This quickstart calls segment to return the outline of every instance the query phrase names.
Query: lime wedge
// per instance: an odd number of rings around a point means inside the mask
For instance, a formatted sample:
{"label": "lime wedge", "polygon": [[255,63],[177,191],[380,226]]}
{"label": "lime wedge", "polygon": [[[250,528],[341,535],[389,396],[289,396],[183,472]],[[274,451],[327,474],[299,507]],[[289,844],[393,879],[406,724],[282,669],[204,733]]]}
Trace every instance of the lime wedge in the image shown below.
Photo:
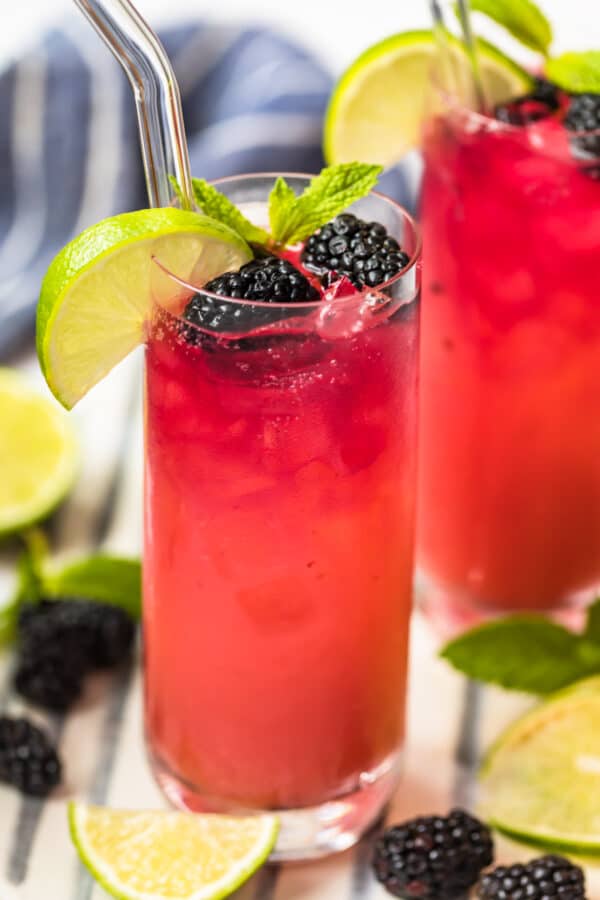
{"label": "lime wedge", "polygon": [[513,724],[499,739],[488,754],[481,771],[482,810],[487,819],[497,828],[510,836],[526,842],[578,854],[600,854],[600,676],[593,676],[557,693]]}
{"label": "lime wedge", "polygon": [[77,443],[72,426],[62,410],[51,400],[33,391],[22,377],[11,370],[0,369],[0,491],[0,535],[15,532],[46,517],[68,493],[76,476],[78,457]]}
{"label": "lime wedge", "polygon": [[270,815],[236,818],[217,815],[189,815],[175,812],[145,811],[134,812],[102,808],[74,802],[69,805],[69,820],[72,839],[84,864],[107,892],[121,900],[218,900],[229,895],[248,879],[265,861],[274,846],[278,831],[278,819]]}
{"label": "lime wedge", "polygon": [[136,211],[109,218],[87,229],[64,248],[53,260],[43,281],[37,315],[37,349],[42,369],[51,390],[65,407],[70,408],[136,346],[144,340],[144,329],[151,305],[151,283],[154,257],[178,276],[203,283],[226,271],[236,269],[253,257],[250,249],[240,236],[216,220],[188,211],[165,208]]}
{"label": "lime wedge", "polygon": [[[324,135],[324,150],[329,164],[348,162],[358,159],[389,166],[399,161],[406,152],[418,145],[430,86],[430,69],[438,51],[432,31],[413,31],[393,35],[365,51],[343,74],[334,90],[326,115]],[[479,40],[479,61],[488,101],[495,104],[530,90],[532,82],[527,72],[486,41]],[[449,36],[450,46],[455,50],[457,65],[469,65],[459,42]]]}

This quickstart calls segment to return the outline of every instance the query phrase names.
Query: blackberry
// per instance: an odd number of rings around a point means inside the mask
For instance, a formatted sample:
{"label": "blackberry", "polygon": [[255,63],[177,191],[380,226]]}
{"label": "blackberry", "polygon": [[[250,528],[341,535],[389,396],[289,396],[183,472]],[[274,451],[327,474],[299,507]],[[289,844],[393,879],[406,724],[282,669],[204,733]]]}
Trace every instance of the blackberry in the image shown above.
{"label": "blackberry", "polygon": [[308,238],[303,250],[301,259],[306,268],[322,277],[333,271],[339,276],[346,276],[357,288],[374,287],[390,279],[408,264],[409,257],[381,223],[367,222],[350,213],[345,213],[338,216]]}
{"label": "blackberry", "polygon": [[135,631],[134,623],[125,611],[119,608],[95,602],[77,599],[64,599],[25,606],[21,612],[19,623],[19,649],[15,682],[16,691],[32,702],[55,711],[63,711],[73,704],[81,692],[85,675],[91,670],[113,666],[125,659],[131,652]]}
{"label": "blackberry", "polygon": [[585,885],[583,871],[565,858],[555,855],[547,855],[533,860],[526,864],[517,864],[509,866],[500,866],[483,876],[477,888],[477,896],[482,900],[585,900]]}
{"label": "blackberry", "polygon": [[452,809],[447,817],[433,816],[416,818],[386,830],[375,845],[373,866],[376,877],[392,895],[410,900],[439,900],[444,897],[450,900],[463,894],[476,883],[482,870],[493,861],[493,844],[490,831],[484,824],[461,809]]}
{"label": "blackberry", "polygon": [[[270,255],[259,259],[255,259],[241,267],[239,271],[226,273],[205,284],[206,290],[223,297],[222,303],[200,292],[190,298],[182,317],[193,324],[209,331],[237,333],[276,322],[290,315],[284,308],[271,309],[232,303],[227,298],[286,304],[298,302],[314,302],[320,299],[320,293],[290,261]],[[203,333],[189,328],[184,331],[185,338],[192,343],[200,343]]]}
{"label": "blackberry", "polygon": [[12,785],[25,794],[40,797],[46,796],[61,780],[61,764],[56,751],[45,732],[23,718],[10,718],[6,716],[0,716],[0,780]]}
{"label": "blackberry", "polygon": [[[575,150],[587,157],[600,157],[600,94],[592,93],[584,93],[572,96],[564,122],[566,127],[569,131],[581,133],[571,138],[571,143]],[[586,136],[585,132],[591,132]]]}

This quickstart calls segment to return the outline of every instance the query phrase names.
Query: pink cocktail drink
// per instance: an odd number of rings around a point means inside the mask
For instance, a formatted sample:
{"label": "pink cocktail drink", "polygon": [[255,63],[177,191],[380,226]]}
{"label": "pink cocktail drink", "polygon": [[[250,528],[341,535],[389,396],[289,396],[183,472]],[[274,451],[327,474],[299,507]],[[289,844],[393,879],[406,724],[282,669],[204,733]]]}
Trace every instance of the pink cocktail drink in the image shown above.
{"label": "pink cocktail drink", "polygon": [[[331,800],[347,798],[347,807],[331,808],[329,821],[313,827],[312,847],[290,843],[283,853],[321,852],[351,843],[381,809],[394,782],[402,742],[412,567],[415,472],[417,293],[416,269],[412,264],[389,294],[368,299],[354,290],[344,299],[314,303],[258,334],[232,339],[196,333],[175,314],[159,309],[147,347],[146,415],[147,439],[145,597],[146,724],[150,750],[158,776],[173,800],[192,809],[320,809]],[[399,216],[393,204],[371,197],[361,203],[385,207],[389,216]],[[406,231],[404,241],[417,250],[416,239]]]}
{"label": "pink cocktail drink", "polygon": [[600,310],[598,306],[600,261],[600,169],[576,150],[578,140],[564,128],[559,112],[525,127],[513,127],[451,107],[429,124],[425,145],[426,167],[422,201],[425,265],[421,384],[421,435],[418,557],[428,605],[438,620],[455,630],[498,610],[564,610],[590,595],[600,582]]}

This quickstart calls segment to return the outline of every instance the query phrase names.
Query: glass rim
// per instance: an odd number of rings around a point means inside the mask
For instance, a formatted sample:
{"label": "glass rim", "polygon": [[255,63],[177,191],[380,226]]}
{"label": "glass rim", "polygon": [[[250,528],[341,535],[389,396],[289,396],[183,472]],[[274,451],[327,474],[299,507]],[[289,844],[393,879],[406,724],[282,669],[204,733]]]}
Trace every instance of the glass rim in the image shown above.
{"label": "glass rim", "polygon": [[[434,71],[431,76],[431,82],[438,95],[442,96],[449,107],[462,113],[471,122],[477,123],[486,130],[518,134],[527,134],[531,128],[539,125],[548,119],[554,118],[552,114],[524,125],[513,124],[496,119],[490,114],[472,109],[454,93],[448,88],[444,87]],[[589,138],[600,137],[600,127],[589,131],[577,131],[564,128],[569,138]],[[600,157],[591,156],[587,159],[582,157],[579,161],[592,163],[600,161]],[[580,95],[589,92],[580,92]],[[570,96],[578,96],[576,93]],[[555,119],[561,124],[561,120]],[[565,90],[563,93],[568,94]]]}
{"label": "glass rim", "polygon": [[[374,287],[357,288],[352,294],[331,302],[340,303],[354,300],[369,293],[380,293],[408,275],[419,263],[422,250],[422,236],[420,227],[415,218],[399,203],[381,192],[373,190],[366,197],[374,196],[396,210],[409,225],[415,238],[415,246],[406,265],[398,272],[386,281]],[[312,301],[291,301],[275,302],[231,297],[214,293],[192,283],[177,275],[161,262],[157,255],[152,255],[152,262],[170,279],[181,287],[194,293],[200,293],[215,302],[237,304],[242,307],[254,307],[276,309],[292,309],[305,310],[317,309],[323,305],[323,298]],[[210,184],[217,186],[226,182],[251,180],[259,178],[275,179],[279,177],[309,179],[316,177],[314,174],[294,172],[259,172],[227,176],[212,180]],[[166,309],[165,311],[174,317],[187,322],[182,315]]]}

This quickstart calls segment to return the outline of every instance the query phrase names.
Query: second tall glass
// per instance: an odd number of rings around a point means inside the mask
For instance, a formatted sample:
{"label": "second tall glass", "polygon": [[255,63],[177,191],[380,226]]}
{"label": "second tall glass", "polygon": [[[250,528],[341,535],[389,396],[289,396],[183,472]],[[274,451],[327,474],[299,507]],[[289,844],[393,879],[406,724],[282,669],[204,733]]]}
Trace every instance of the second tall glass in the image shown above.
{"label": "second tall glass", "polygon": [[[410,218],[392,202],[374,194],[352,207],[359,216],[380,221],[411,255],[409,266],[382,288],[319,303],[269,304],[207,296],[207,303],[229,308],[232,333],[224,336],[195,328],[181,318],[181,310],[196,288],[173,279],[165,302],[157,306],[147,345],[146,434],[146,523],[144,609],[147,738],[154,769],[169,798],[186,808],[225,811],[280,810],[283,826],[277,849],[279,856],[308,856],[349,847],[378,815],[396,784],[402,744],[412,570],[415,491],[419,241]],[[255,217],[263,218],[274,176],[252,176],[220,182],[220,189]],[[307,180],[291,176],[287,182],[300,191]]]}
{"label": "second tall glass", "polygon": [[534,610],[565,614],[590,597],[600,584],[600,165],[584,149],[600,136],[571,134],[553,115],[525,127],[510,126],[461,108],[451,97],[440,97],[440,109],[427,126],[425,144],[426,164],[422,205],[425,271],[421,382],[421,426],[418,559],[425,602],[437,624],[453,632],[501,611]]}

